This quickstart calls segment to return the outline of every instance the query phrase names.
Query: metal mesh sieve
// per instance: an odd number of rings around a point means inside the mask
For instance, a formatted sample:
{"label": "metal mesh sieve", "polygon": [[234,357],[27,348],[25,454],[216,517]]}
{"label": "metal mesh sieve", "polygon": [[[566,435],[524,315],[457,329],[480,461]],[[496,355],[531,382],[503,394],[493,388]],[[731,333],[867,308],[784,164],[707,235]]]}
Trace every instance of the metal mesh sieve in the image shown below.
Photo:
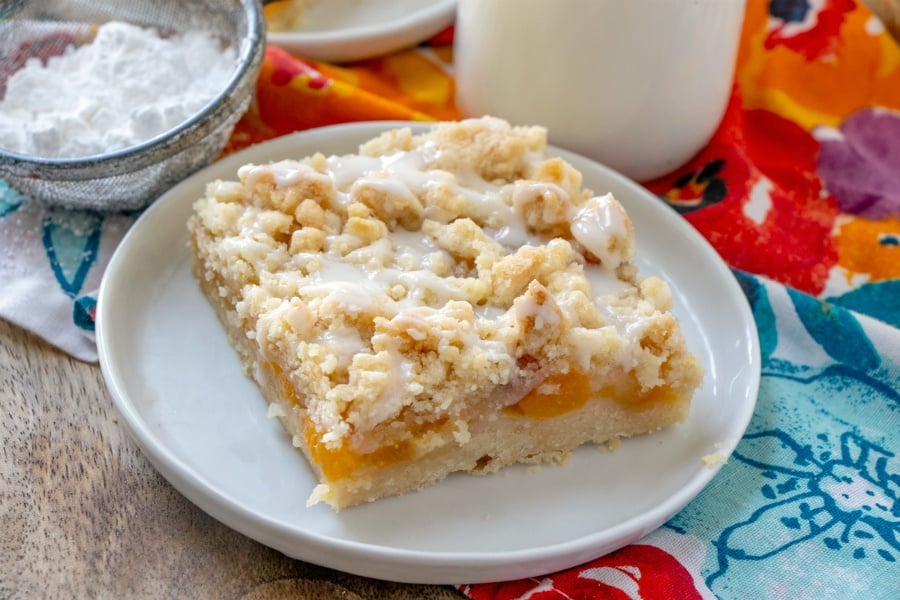
{"label": "metal mesh sieve", "polygon": [[236,49],[237,60],[229,80],[221,92],[196,115],[174,129],[138,145],[101,155],[62,159],[23,155],[0,148],[0,177],[19,192],[46,203],[74,208],[105,210],[129,210],[145,206],[163,191],[213,160],[224,147],[235,124],[249,104],[264,51],[264,23],[259,0],[193,0],[186,2],[175,0],[16,0],[0,4],[0,98],[5,92],[6,79],[32,56],[46,58],[63,52],[67,46],[89,42],[94,26],[110,21],[123,21],[172,33],[199,29],[210,33]]}

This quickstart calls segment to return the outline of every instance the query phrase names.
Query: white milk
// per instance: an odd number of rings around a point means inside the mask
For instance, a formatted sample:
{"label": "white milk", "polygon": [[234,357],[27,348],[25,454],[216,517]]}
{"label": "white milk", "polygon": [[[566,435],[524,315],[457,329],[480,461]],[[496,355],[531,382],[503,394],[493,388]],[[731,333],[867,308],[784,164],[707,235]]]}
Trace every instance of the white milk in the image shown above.
{"label": "white milk", "polygon": [[746,0],[459,0],[455,42],[455,65],[459,106],[467,116],[495,115],[521,125],[542,125],[548,128],[551,143],[593,158],[639,181],[662,175],[683,164],[708,142],[722,118],[730,93]]}

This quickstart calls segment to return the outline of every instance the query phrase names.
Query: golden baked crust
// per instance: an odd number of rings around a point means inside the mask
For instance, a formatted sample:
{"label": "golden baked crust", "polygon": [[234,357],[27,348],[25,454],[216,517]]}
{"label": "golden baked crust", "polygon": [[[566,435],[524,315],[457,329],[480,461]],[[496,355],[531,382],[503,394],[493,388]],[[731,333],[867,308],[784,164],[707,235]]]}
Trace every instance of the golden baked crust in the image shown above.
{"label": "golden baked crust", "polygon": [[612,195],[596,196],[582,188],[582,175],[562,159],[545,157],[546,132],[540,127],[513,127],[501,120],[487,117],[437,125],[419,136],[404,128],[390,131],[361,146],[358,155],[307,158],[241,167],[237,181],[212,181],[189,222],[195,273],[247,369],[321,481],[310,501],[324,500],[337,509],[426,486],[454,471],[489,472],[511,463],[562,460],[576,446],[650,431],[682,420],[704,370],[688,350],[672,313],[669,287],[657,277],[639,278],[630,261],[635,251],[632,224]]}

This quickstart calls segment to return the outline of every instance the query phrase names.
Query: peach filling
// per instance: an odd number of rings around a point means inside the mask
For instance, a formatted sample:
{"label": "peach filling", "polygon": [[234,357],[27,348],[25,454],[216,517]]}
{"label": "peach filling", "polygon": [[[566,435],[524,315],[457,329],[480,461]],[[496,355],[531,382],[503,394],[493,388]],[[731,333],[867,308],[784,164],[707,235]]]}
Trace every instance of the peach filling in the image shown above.
{"label": "peach filling", "polygon": [[[345,445],[337,449],[328,448],[322,441],[311,420],[307,417],[304,422],[304,439],[310,458],[319,468],[327,480],[338,480],[347,477],[363,467],[381,468],[412,458],[413,450],[410,441],[399,441],[364,454],[355,451]],[[580,408],[586,404],[592,395],[590,378],[582,372],[570,371],[549,376],[516,403],[506,408],[507,412],[540,420],[554,418]],[[633,374],[620,376],[615,382],[599,388],[595,394],[599,397],[610,398],[626,406],[638,409],[651,404],[673,402],[680,397],[671,386],[658,386],[642,392]],[[277,365],[269,364],[275,374],[283,395],[302,408],[303,404],[286,377]],[[443,421],[421,429],[434,430],[442,425]]]}
{"label": "peach filling", "polygon": [[508,412],[536,419],[550,419],[578,409],[585,405],[592,396],[612,399],[624,406],[635,409],[641,409],[647,406],[677,401],[681,397],[676,390],[666,385],[655,387],[642,391],[633,373],[623,374],[608,384],[601,387],[592,394],[590,377],[578,371],[572,371],[564,374],[560,373],[551,375],[515,404],[507,408]]}
{"label": "peach filling", "polygon": [[508,408],[514,412],[536,419],[550,419],[582,407],[590,397],[590,380],[587,375],[577,371],[572,371],[568,373],[550,375],[515,404]]}
{"label": "peach filling", "polygon": [[360,454],[345,446],[335,449],[330,449],[322,442],[311,421],[307,418],[305,422],[304,431],[305,440],[311,460],[318,465],[325,479],[332,480],[338,480],[347,477],[362,467],[372,467],[381,468],[411,458],[411,447],[409,442],[398,442],[392,445],[383,446],[370,453]]}
{"label": "peach filling", "polygon": [[[310,419],[307,416],[304,420],[304,441],[308,450],[310,460],[316,464],[325,478],[331,480],[337,480],[348,476],[363,466],[382,467],[409,458],[410,454],[409,444],[405,442],[379,448],[373,452],[366,454],[360,454],[345,446],[335,449],[330,449],[324,444]],[[276,363],[267,363],[279,385],[281,396],[288,399],[292,404],[301,408],[305,406],[281,368]]]}
{"label": "peach filling", "polygon": [[599,396],[609,398],[628,408],[639,410],[655,405],[673,403],[681,397],[677,390],[668,385],[657,386],[647,389],[643,389],[633,373],[627,373],[615,378],[609,383],[600,387],[595,394]]}

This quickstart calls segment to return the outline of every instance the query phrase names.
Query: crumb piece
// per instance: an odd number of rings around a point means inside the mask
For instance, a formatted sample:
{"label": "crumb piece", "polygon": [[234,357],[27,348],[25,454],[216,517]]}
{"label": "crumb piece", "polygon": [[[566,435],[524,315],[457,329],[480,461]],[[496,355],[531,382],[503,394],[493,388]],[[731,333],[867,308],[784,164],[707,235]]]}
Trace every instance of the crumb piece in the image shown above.
{"label": "crumb piece", "polygon": [[727,458],[723,455],[719,453],[711,453],[702,457],[701,462],[704,466],[708,468],[712,468],[721,465],[727,464]]}
{"label": "crumb piece", "polygon": [[269,403],[267,411],[266,418],[277,418],[286,416],[286,413],[280,404],[274,403]]}

